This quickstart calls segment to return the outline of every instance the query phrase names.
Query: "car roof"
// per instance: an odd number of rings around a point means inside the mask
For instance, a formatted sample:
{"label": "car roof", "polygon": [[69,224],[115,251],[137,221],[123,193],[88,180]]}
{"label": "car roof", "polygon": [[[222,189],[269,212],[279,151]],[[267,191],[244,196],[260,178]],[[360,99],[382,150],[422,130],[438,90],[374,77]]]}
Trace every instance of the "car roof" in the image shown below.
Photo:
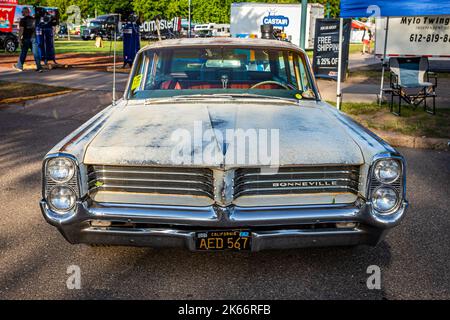
{"label": "car roof", "polygon": [[206,47],[204,46],[223,46],[253,48],[288,49],[303,52],[305,52],[297,46],[289,42],[285,41],[261,39],[245,38],[182,38],[180,39],[173,39],[158,41],[148,45],[140,50],[143,51],[154,49],[179,48]]}

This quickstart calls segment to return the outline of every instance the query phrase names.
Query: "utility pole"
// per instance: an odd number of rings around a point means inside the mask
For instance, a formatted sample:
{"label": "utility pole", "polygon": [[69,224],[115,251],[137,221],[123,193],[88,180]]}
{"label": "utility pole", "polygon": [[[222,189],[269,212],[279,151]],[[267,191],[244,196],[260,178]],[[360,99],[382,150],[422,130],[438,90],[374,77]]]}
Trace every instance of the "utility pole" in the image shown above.
{"label": "utility pole", "polygon": [[301,20],[300,39],[300,48],[305,49],[306,47],[306,42],[305,44],[306,36],[306,27],[307,7],[307,0],[302,0],[301,7]]}

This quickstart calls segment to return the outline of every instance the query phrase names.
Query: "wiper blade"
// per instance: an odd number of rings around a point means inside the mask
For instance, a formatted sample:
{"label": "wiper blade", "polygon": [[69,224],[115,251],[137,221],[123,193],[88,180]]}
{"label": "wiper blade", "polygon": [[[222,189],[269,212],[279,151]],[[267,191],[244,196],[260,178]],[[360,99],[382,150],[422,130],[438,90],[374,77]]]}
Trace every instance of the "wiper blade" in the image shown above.
{"label": "wiper blade", "polygon": [[[184,95],[180,95],[168,97],[160,98],[151,98],[145,100],[145,104],[157,103],[161,103],[169,101],[173,101],[184,100],[186,101],[202,99],[210,99],[214,98],[219,99],[223,99],[236,100],[236,98],[251,98],[271,100],[286,101],[296,103],[300,100],[299,99],[293,98],[263,95],[262,94],[244,93],[214,93],[210,94],[202,94]],[[310,98],[302,97],[305,99],[313,99],[315,98]]]}
{"label": "wiper blade", "polygon": [[294,98],[289,98],[273,96],[262,95],[258,94],[246,93],[241,94],[237,93],[228,93],[224,94],[213,94],[216,96],[224,96],[224,97],[228,96],[233,98],[237,97],[242,98],[256,98],[261,99],[259,98],[266,99],[271,99],[280,100],[287,101],[285,100],[292,101],[296,101],[296,99]]}
{"label": "wiper blade", "polygon": [[162,102],[168,101],[179,100],[196,100],[200,99],[219,98],[225,98],[234,99],[231,95],[227,94],[222,96],[223,95],[205,94],[196,94],[192,95],[181,95],[162,98],[154,98],[146,99],[145,102],[146,104]]}

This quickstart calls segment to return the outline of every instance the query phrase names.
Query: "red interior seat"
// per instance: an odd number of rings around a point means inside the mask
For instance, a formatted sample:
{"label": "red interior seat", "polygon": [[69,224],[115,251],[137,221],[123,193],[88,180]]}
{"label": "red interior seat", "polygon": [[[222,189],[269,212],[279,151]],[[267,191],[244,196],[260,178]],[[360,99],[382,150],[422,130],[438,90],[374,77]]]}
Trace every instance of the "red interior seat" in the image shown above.
{"label": "red interior seat", "polygon": [[[179,90],[183,89],[196,90],[221,89],[223,88],[222,83],[206,82],[201,81],[197,82],[191,81],[182,81],[182,82],[175,80],[169,80],[162,83],[160,87],[163,90]],[[244,90],[249,89],[257,83],[251,83],[245,82],[247,83],[233,83],[229,84],[229,89],[240,89]],[[279,89],[279,86],[275,84],[265,84],[260,86],[256,89],[266,90]]]}

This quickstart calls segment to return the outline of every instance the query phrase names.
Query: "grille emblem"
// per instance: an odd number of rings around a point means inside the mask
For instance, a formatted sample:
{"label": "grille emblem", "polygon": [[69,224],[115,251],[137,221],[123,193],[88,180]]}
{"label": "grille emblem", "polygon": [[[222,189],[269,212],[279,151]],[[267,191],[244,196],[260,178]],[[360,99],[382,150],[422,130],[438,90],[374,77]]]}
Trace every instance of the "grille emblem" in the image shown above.
{"label": "grille emblem", "polygon": [[287,182],[277,182],[272,185],[275,188],[298,187],[319,187],[332,186],[336,186],[338,185],[337,181],[333,180],[331,181],[307,181]]}

